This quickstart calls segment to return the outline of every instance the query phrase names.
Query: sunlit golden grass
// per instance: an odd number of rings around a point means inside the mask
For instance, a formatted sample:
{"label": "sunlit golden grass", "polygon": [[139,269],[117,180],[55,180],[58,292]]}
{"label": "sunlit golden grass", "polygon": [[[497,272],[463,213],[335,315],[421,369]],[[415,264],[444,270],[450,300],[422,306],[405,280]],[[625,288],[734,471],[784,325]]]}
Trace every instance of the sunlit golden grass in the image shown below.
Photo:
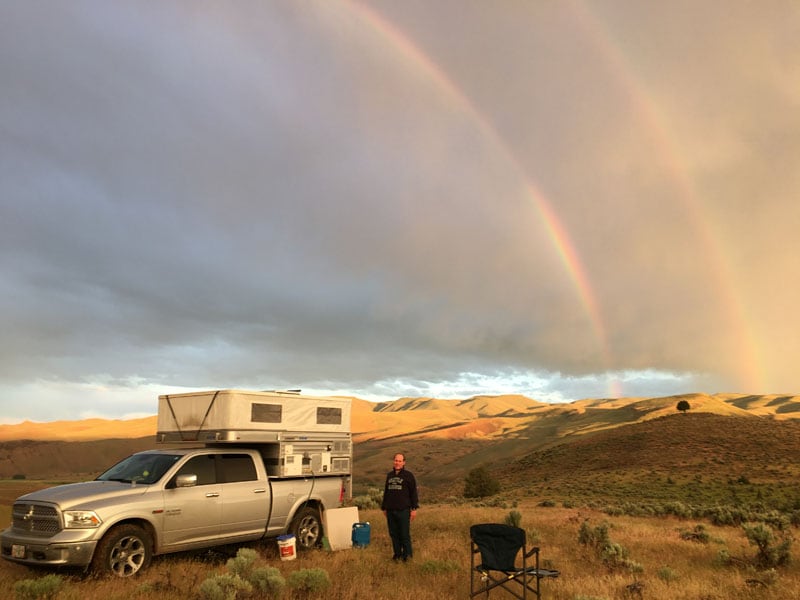
{"label": "sunlit golden grass", "polygon": [[[649,600],[731,600],[746,599],[781,600],[800,597],[800,567],[793,563],[774,572],[759,572],[745,565],[756,553],[739,527],[717,527],[704,523],[710,541],[704,544],[681,539],[680,532],[692,529],[698,522],[667,518],[612,517],[586,509],[544,508],[523,503],[516,508],[522,515],[521,525],[541,548],[543,564],[562,571],[560,578],[543,580],[543,597],[556,600],[637,598],[626,587],[638,580],[642,585],[642,598]],[[274,541],[256,546],[264,565],[277,567],[286,578],[293,570],[314,567],[327,570],[333,584],[321,597],[334,600],[369,599],[393,599],[437,600],[468,597],[470,556],[468,530],[473,523],[505,521],[509,509],[425,504],[412,528],[416,556],[408,565],[391,562],[391,550],[383,515],[377,510],[360,511],[360,519],[371,522],[371,543],[367,548],[327,552],[322,550],[300,554],[295,561],[281,561]],[[205,578],[225,571],[226,554],[216,552],[157,557],[146,572],[129,580],[84,578],[72,573],[56,600],[121,600],[131,598],[175,600],[199,597],[198,586]],[[630,559],[643,567],[637,575],[625,569],[609,570],[592,548],[578,543],[579,528],[586,519],[593,527],[608,522],[610,539],[626,549]],[[15,581],[43,576],[44,571],[34,571],[3,561],[0,565],[0,590],[11,590]],[[742,562],[737,566],[724,566],[718,561],[721,549]],[[292,597],[288,590],[283,598]]]}

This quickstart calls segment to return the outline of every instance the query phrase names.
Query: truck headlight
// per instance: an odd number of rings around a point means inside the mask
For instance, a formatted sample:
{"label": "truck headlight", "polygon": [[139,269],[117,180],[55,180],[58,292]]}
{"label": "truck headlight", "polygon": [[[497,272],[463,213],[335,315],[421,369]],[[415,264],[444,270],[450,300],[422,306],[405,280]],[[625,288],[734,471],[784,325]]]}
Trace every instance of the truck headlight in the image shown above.
{"label": "truck headlight", "polygon": [[64,527],[68,529],[81,528],[96,528],[103,522],[94,511],[82,511],[72,510],[63,512],[64,522]]}

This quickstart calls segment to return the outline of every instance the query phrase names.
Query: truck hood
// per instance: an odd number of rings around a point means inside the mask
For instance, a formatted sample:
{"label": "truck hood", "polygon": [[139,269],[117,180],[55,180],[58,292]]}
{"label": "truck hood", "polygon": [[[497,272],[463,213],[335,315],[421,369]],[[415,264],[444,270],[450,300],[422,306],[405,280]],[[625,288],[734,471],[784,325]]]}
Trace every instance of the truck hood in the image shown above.
{"label": "truck hood", "polygon": [[62,485],[35,491],[20,497],[16,501],[28,501],[47,502],[57,504],[63,509],[72,508],[76,506],[89,504],[93,505],[100,504],[103,500],[128,496],[139,496],[147,492],[150,486],[140,485],[133,486],[129,483],[109,481],[91,481],[86,482]]}

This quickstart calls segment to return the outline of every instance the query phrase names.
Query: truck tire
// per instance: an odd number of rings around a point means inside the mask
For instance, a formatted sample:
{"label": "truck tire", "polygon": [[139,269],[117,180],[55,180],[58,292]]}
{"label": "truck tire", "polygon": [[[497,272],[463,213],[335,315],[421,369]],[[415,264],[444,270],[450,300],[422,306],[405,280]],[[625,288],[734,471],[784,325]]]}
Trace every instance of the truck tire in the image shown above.
{"label": "truck tire", "polygon": [[322,526],[319,514],[316,509],[310,507],[306,507],[299,510],[294,517],[288,531],[296,537],[296,545],[299,550],[309,550],[321,544],[322,538]]}
{"label": "truck tire", "polygon": [[152,549],[153,543],[150,534],[141,527],[130,524],[124,524],[114,527],[108,531],[98,544],[92,561],[91,570],[98,574],[111,574],[121,577],[131,577],[149,565],[152,555]]}

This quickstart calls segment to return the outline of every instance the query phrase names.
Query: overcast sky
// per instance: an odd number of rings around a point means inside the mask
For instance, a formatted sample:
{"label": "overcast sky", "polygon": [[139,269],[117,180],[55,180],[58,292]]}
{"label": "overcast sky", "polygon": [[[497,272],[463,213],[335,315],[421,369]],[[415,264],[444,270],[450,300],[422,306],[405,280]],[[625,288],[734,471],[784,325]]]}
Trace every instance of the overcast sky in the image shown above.
{"label": "overcast sky", "polygon": [[301,389],[376,399],[422,396],[449,398],[517,392],[544,401],[699,392],[800,393],[800,5],[794,0],[695,2],[466,0],[355,2],[310,1],[0,2],[0,423],[156,414],[158,394],[198,388]]}

